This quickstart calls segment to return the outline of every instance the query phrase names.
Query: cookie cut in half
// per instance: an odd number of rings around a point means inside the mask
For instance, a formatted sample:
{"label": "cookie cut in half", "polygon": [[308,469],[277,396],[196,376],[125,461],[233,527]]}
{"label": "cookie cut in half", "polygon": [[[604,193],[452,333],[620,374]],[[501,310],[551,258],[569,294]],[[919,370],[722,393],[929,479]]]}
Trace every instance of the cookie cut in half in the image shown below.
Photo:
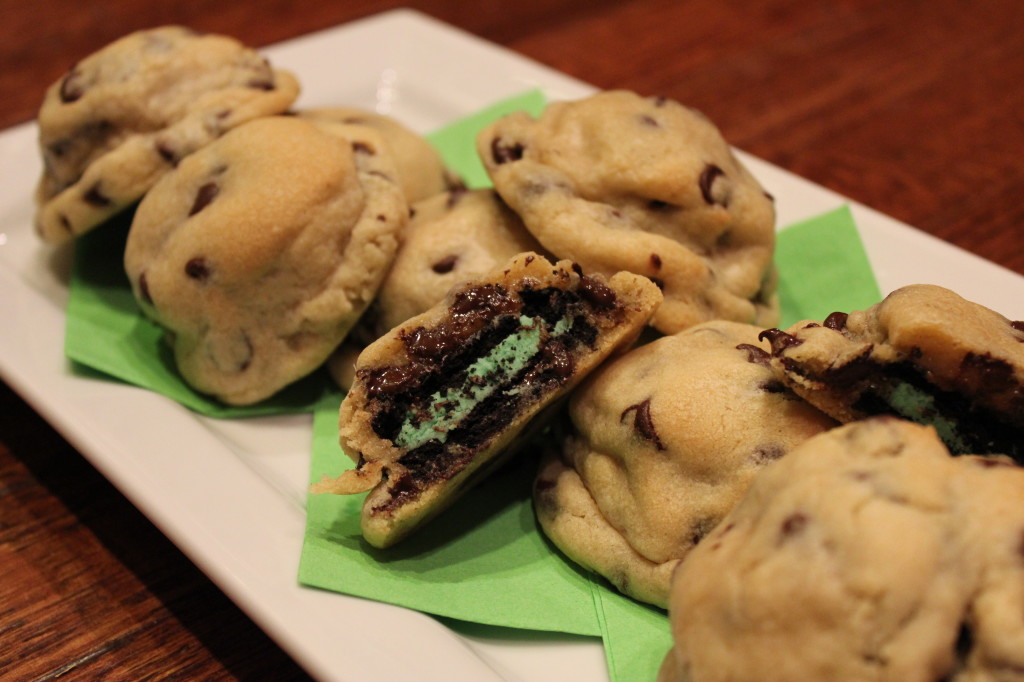
{"label": "cookie cut in half", "polygon": [[438,513],[475,482],[495,468],[540,421],[536,418],[614,351],[632,344],[662,299],[658,288],[646,278],[623,272],[607,278],[582,274],[578,266],[563,260],[554,265],[538,254],[524,252],[490,274],[455,287],[440,304],[404,323],[367,347],[357,361],[355,383],[340,407],[340,443],[345,452],[359,463],[355,469],[314,485],[313,492],[346,494],[370,491],[363,505],[361,525],[366,542],[378,547],[390,546]]}
{"label": "cookie cut in half", "polygon": [[772,344],[772,365],[778,376],[798,394],[838,420],[847,422],[878,414],[894,414],[913,421],[934,426],[949,449],[956,454],[1007,454],[1021,461],[1024,450],[1024,326],[939,286],[919,284],[898,289],[870,309],[848,313],[834,313],[822,322],[800,322],[786,331],[771,329],[762,333]]}

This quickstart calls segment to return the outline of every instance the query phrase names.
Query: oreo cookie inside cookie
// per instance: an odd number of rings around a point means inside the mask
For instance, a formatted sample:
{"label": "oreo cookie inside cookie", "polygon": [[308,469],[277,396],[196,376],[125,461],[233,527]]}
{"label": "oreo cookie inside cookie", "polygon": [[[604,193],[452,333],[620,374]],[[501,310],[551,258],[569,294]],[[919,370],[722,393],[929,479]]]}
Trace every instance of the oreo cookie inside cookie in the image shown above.
{"label": "oreo cookie inside cookie", "polygon": [[380,547],[391,545],[443,509],[462,492],[500,464],[543,422],[542,415],[612,352],[631,343],[639,334],[662,299],[655,285],[642,276],[622,272],[610,278],[588,276],[568,261],[553,264],[529,251],[513,258],[505,267],[456,287],[441,303],[390,331],[365,349],[356,363],[355,380],[340,409],[341,448],[358,463],[356,469],[314,485],[313,492],[352,493],[371,491],[362,507],[362,532],[368,543]]}
{"label": "oreo cookie inside cookie", "polygon": [[772,345],[772,364],[779,376],[800,395],[834,417],[845,422],[885,413],[933,427],[953,454],[1005,454],[1024,462],[1024,335],[1021,323],[1008,320],[995,312],[935,285],[913,285],[897,290],[868,310],[832,314],[820,323],[803,323],[785,331],[770,329],[761,333]]}
{"label": "oreo cookie inside cookie", "polygon": [[573,379],[577,353],[591,351],[600,326],[613,325],[620,316],[614,291],[597,281],[582,276],[576,288],[536,287],[528,281],[522,288],[510,290],[495,284],[486,284],[462,290],[449,308],[449,318],[432,328],[416,327],[400,334],[411,362],[404,366],[387,365],[357,370],[357,379],[366,385],[374,432],[405,451],[398,461],[407,468],[407,480],[396,484],[402,492],[389,502],[393,505],[427,485],[448,478],[528,407]]}

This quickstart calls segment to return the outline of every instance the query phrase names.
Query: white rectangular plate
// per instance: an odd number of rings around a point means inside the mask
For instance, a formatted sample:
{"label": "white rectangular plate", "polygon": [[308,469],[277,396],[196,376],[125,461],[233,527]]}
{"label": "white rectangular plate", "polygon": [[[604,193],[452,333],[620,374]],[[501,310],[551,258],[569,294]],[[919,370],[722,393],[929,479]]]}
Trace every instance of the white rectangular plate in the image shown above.
{"label": "white rectangular plate", "polygon": [[[0,133],[0,321],[0,374],[312,675],[324,680],[522,680],[607,679],[602,652],[598,640],[543,635],[513,639],[462,636],[421,613],[298,586],[295,577],[304,528],[304,505],[310,443],[310,418],[305,416],[229,421],[204,419],[157,395],[130,386],[73,376],[62,352],[69,250],[44,247],[31,230],[33,186],[40,170],[35,124],[25,124]],[[399,10],[280,44],[264,51],[276,66],[294,71],[304,87],[299,106],[351,105],[389,114],[424,133],[500,99],[538,86],[552,99],[576,99],[594,91],[591,87],[414,12]],[[1024,319],[1024,278],[861,206],[851,205],[883,293],[912,282],[940,283],[1013,319]],[[780,226],[850,203],[844,198],[743,153],[741,157],[777,200]]]}

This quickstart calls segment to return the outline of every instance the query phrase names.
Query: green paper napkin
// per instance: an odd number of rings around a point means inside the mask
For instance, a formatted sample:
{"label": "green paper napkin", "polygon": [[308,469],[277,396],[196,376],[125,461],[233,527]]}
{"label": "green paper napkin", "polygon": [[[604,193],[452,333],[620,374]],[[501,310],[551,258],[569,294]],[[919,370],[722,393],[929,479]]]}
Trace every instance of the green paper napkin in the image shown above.
{"label": "green paper napkin", "polygon": [[[529,498],[535,461],[526,456],[484,483],[416,535],[392,550],[378,551],[368,547],[359,537],[358,518],[362,496],[310,495],[306,539],[300,563],[299,580],[304,584],[397,604],[436,615],[494,626],[517,627],[602,637],[612,681],[653,680],[671,642],[668,620],[663,611],[634,601],[610,589],[603,580],[579,572],[543,539],[536,527]],[[832,311],[862,309],[881,298],[849,209],[844,207],[787,228],[779,233],[777,255],[783,306],[783,325],[805,318],[820,319]],[[315,417],[312,480],[338,475],[349,464],[337,445],[337,398],[323,402]],[[821,253],[829,254],[826,266],[810,272],[800,264]]]}
{"label": "green paper napkin", "polygon": [[[252,406],[230,406],[194,390],[186,384],[177,370],[171,350],[163,340],[160,327],[143,316],[132,295],[123,266],[124,245],[132,214],[128,212],[76,241],[65,324],[65,355],[73,361],[73,369],[83,373],[82,366],[104,375],[160,393],[201,414],[222,418],[247,417],[312,411],[331,383],[325,372],[317,372],[268,399]],[[497,103],[479,112],[447,126],[429,136],[448,165],[462,176],[468,186],[478,187],[487,185],[487,176],[475,152],[475,135],[485,125],[508,112],[522,109],[537,115],[547,102],[540,91],[533,90]]]}
{"label": "green paper napkin", "polygon": [[[554,551],[539,531],[528,499],[537,459],[527,452],[478,486],[420,532],[390,550],[377,550],[363,542],[359,527],[359,512],[364,496],[310,495],[307,504],[307,526],[298,579],[304,584],[400,605],[430,614],[495,626],[599,636],[600,632],[590,590],[590,578],[566,562],[555,559]],[[324,400],[314,416],[313,481],[325,474],[335,476],[352,465],[337,446],[339,396],[332,400]]]}
{"label": "green paper napkin", "polygon": [[171,349],[162,338],[163,332],[158,325],[144,317],[133,296],[123,266],[124,245],[132,216],[130,212],[76,240],[65,325],[65,355],[73,361],[73,370],[84,374],[83,367],[116,379],[160,393],[201,414],[223,418],[247,417],[311,411],[331,382],[324,372],[317,372],[265,401],[251,406],[230,406],[194,390],[185,383],[177,369]]}
{"label": "green paper napkin", "polygon": [[475,189],[492,186],[489,177],[476,151],[476,134],[490,123],[507,114],[517,111],[525,111],[535,116],[541,113],[546,104],[546,99],[540,91],[534,90],[496,103],[476,113],[442,128],[428,136],[449,168],[456,170],[467,187]]}
{"label": "green paper napkin", "polygon": [[776,245],[775,260],[779,273],[778,291],[781,310],[780,328],[784,329],[801,320],[823,320],[830,312],[862,310],[878,302],[882,297],[849,208],[845,205],[833,211],[787,227],[779,233]]}

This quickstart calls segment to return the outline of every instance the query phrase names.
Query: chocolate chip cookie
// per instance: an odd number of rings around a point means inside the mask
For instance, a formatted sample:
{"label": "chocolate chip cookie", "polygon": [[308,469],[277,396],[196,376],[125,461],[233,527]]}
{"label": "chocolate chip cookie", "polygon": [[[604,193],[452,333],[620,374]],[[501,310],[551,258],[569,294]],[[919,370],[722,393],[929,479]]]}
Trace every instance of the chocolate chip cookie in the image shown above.
{"label": "chocolate chip cookie", "polygon": [[1021,559],[1024,471],[1002,458],[952,457],[932,428],[891,417],[876,417],[846,425],[810,439],[758,474],[744,499],[681,564],[673,580],[670,615],[675,645],[662,666],[659,682],[830,680],[834,682],[942,680],[1024,680],[1024,566]]}
{"label": "chocolate chip cookie", "polygon": [[36,193],[36,228],[46,242],[58,243],[82,234],[137,201],[161,176],[175,167],[183,158],[230,129],[256,117],[284,112],[296,99],[300,86],[290,73],[273,69],[259,53],[226,36],[197,33],[184,27],[168,26],[131,33],[80,61],[47,90],[38,115],[39,140],[45,168]]}
{"label": "chocolate chip cookie", "polygon": [[559,258],[573,259],[589,271],[608,274],[624,270],[647,276],[663,289],[665,300],[652,322],[662,333],[672,333],[709,319],[723,319],[769,326],[777,322],[776,278],[773,264],[775,215],[773,201],[736,157],[715,126],[702,114],[666,98],[645,98],[627,91],[608,91],[577,101],[552,103],[537,120],[523,112],[510,115],[479,132],[477,149],[498,192],[546,249]]}
{"label": "chocolate chip cookie", "polygon": [[526,252],[486,276],[457,285],[440,304],[406,322],[369,346],[359,357],[355,382],[340,407],[341,448],[358,464],[357,468],[314,486],[313,491],[343,494],[370,491],[362,508],[361,527],[365,540],[376,547],[390,546],[434,516],[511,453],[528,427],[536,429],[539,415],[573,387],[611,353],[632,342],[645,325],[662,297],[656,286],[643,277],[624,272],[607,279],[586,274],[566,260],[553,265],[540,255]]}
{"label": "chocolate chip cookie", "polygon": [[283,116],[259,118],[238,127],[186,158],[154,186],[138,207],[126,242],[125,267],[141,309],[165,328],[181,375],[195,388],[233,405],[259,401],[318,367],[345,336],[374,295],[397,250],[397,236],[409,213],[390,157],[370,151],[381,143],[377,137],[349,138],[326,125]]}
{"label": "chocolate chip cookie", "polygon": [[800,322],[785,332],[775,329],[764,332],[772,346],[772,364],[778,376],[797,393],[844,423],[883,412],[934,426],[953,453],[1001,453],[1024,459],[1024,323],[1011,321],[994,311],[965,299],[945,288],[923,284],[899,288],[869,310],[833,314],[821,322]]}
{"label": "chocolate chip cookie", "polygon": [[740,499],[759,470],[811,436],[835,426],[835,422],[788,391],[769,370],[767,346],[758,341],[758,326],[714,320],[636,348],[600,367],[572,396],[569,411],[572,427],[560,451],[547,458],[537,478],[534,491],[536,514],[545,533],[571,560],[606,577],[620,592],[665,608],[673,569]]}

